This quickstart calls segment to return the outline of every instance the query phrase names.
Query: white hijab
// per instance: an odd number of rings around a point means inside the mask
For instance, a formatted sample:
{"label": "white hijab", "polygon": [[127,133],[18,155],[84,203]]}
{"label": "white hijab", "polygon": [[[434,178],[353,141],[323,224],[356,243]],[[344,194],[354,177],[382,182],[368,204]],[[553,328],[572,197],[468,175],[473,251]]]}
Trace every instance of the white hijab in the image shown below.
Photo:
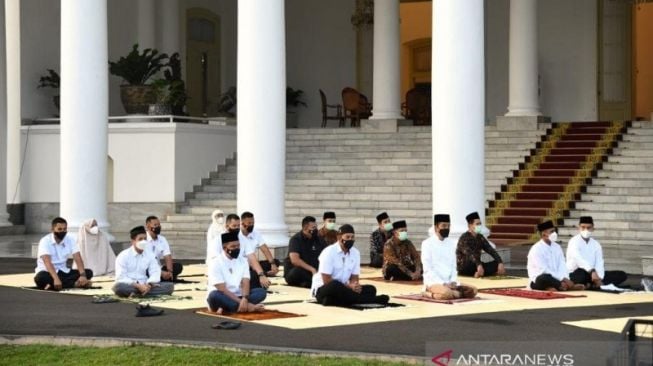
{"label": "white hijab", "polygon": [[212,243],[216,236],[220,235],[225,231],[224,226],[224,214],[222,210],[217,209],[211,214],[212,222],[207,231],[207,243]]}
{"label": "white hijab", "polygon": [[81,254],[85,268],[91,269],[95,276],[114,272],[115,261],[116,257],[109,243],[108,236],[97,228],[97,224],[95,219],[88,219],[80,227],[77,237],[77,245]]}

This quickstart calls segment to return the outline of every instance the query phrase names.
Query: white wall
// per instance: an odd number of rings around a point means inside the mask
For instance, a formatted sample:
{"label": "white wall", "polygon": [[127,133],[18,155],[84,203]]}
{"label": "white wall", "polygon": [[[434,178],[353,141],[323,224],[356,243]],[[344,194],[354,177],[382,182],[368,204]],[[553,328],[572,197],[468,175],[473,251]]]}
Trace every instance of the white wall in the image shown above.
{"label": "white wall", "polygon": [[504,115],[507,111],[508,101],[509,41],[509,0],[493,0],[485,2],[485,38],[486,42],[485,47],[486,87],[486,124],[495,122],[497,116]]}
{"label": "white wall", "polygon": [[[6,185],[7,181],[6,177],[7,147],[6,138],[7,134],[6,91],[6,49],[5,44],[6,40],[5,35],[5,27],[1,25],[0,30],[0,211],[1,209],[0,215],[6,212],[5,204],[7,203],[6,197],[7,193]],[[5,10],[4,3],[0,4],[0,24],[5,24],[5,18],[4,14]]]}
{"label": "white wall", "polygon": [[[108,202],[121,203],[171,203],[183,201],[185,192],[192,191],[193,185],[201,184],[201,177],[208,177],[208,173],[222,164],[236,152],[235,126],[212,126],[192,124],[164,123],[111,123],[109,128],[108,152],[113,161],[113,196]],[[23,203],[40,203],[59,202],[59,163],[60,159],[59,126],[54,125],[26,126],[22,128],[23,146],[27,143],[22,183]]]}

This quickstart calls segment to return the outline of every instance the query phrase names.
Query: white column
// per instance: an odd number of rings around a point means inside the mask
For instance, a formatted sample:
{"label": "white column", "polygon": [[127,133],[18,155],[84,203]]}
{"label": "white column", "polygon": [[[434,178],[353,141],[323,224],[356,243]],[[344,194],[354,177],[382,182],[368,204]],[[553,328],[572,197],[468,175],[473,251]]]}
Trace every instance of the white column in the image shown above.
{"label": "white column", "polygon": [[180,35],[179,0],[166,0],[159,3],[161,12],[160,13],[161,15],[159,25],[160,33],[159,51],[170,55],[178,51],[181,55],[180,42]]}
{"label": "white column", "polygon": [[0,38],[0,227],[10,225],[6,208],[7,199],[6,198],[7,171],[6,166],[7,161],[6,157],[7,149],[6,138],[7,132],[6,115],[6,99],[7,95],[6,91],[6,61],[5,22],[5,6],[0,6]]}
{"label": "white column", "polygon": [[285,121],[286,115],[285,92],[286,84],[284,0],[238,0],[238,17],[237,114],[238,118],[237,129],[238,163],[237,202],[238,212],[250,211],[255,215],[256,225],[262,232],[268,245],[287,245],[288,239],[285,221],[285,162],[286,138]]}
{"label": "white column", "polygon": [[21,159],[21,88],[21,51],[20,12],[20,0],[5,0],[5,22],[6,52],[6,121],[7,125],[6,166],[6,201],[11,204],[20,203],[21,201],[19,182]]}
{"label": "white column", "polygon": [[138,22],[137,33],[139,48],[141,51],[147,48],[156,48],[156,42],[155,25],[156,13],[155,0],[137,0],[138,12]]}
{"label": "white column", "polygon": [[107,168],[108,91],[108,67],[107,0],[61,0],[61,159],[60,210],[61,216],[67,219],[72,233],[86,219],[95,218],[101,228],[108,229],[106,192]]}
{"label": "white column", "polygon": [[440,0],[433,2],[432,95],[433,134],[432,139],[432,154],[433,207],[434,213],[447,213],[451,215],[452,225],[452,237],[458,236],[466,230],[465,215],[476,210],[484,217],[484,105],[485,101],[484,80],[484,0]]}
{"label": "white column", "polygon": [[400,76],[400,48],[399,0],[374,0],[374,47],[373,52],[374,56],[373,63],[373,109],[371,119],[402,119],[401,115]]}
{"label": "white column", "polygon": [[537,0],[510,0],[509,59],[509,104],[506,116],[541,116],[538,96],[538,56],[537,33]]}

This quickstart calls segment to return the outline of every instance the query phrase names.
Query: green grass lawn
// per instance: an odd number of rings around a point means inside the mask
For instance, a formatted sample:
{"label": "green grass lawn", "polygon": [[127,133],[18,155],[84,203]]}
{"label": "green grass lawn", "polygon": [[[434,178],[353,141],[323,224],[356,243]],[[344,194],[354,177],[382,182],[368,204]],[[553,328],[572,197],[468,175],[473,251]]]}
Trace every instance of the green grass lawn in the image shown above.
{"label": "green grass lawn", "polygon": [[245,353],[221,350],[200,348],[141,346],[113,347],[104,348],[94,347],[35,345],[18,346],[0,345],[0,365],[67,365],[153,365],[157,366],[172,365],[255,365],[276,366],[309,365],[338,366],[349,365],[353,366],[374,365],[403,365],[403,363],[384,362],[379,360],[362,360],[350,358],[333,358],[286,355]]}

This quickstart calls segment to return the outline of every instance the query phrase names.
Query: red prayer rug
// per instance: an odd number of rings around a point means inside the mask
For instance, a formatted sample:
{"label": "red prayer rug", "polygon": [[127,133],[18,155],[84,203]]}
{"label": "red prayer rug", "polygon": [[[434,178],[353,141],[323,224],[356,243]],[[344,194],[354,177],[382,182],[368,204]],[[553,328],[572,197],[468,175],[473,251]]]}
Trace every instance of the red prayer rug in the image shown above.
{"label": "red prayer rug", "polygon": [[223,317],[242,320],[251,321],[277,319],[285,318],[302,317],[307,315],[284,312],[276,310],[265,310],[261,312],[243,313],[224,313],[220,314],[213,312],[206,308],[202,308],[194,311],[196,313],[202,315],[217,317]]}
{"label": "red prayer rug", "polygon": [[564,293],[549,291],[542,291],[532,290],[521,288],[498,288],[494,289],[483,289],[479,290],[479,292],[498,295],[518,297],[540,300],[571,298],[586,297],[586,295],[575,295]]}
{"label": "red prayer rug", "polygon": [[439,300],[425,297],[420,294],[408,294],[406,295],[393,296],[393,298],[419,301],[435,303],[444,304],[451,304],[467,302],[478,300],[482,300],[480,297],[470,298],[465,298],[445,300]]}

